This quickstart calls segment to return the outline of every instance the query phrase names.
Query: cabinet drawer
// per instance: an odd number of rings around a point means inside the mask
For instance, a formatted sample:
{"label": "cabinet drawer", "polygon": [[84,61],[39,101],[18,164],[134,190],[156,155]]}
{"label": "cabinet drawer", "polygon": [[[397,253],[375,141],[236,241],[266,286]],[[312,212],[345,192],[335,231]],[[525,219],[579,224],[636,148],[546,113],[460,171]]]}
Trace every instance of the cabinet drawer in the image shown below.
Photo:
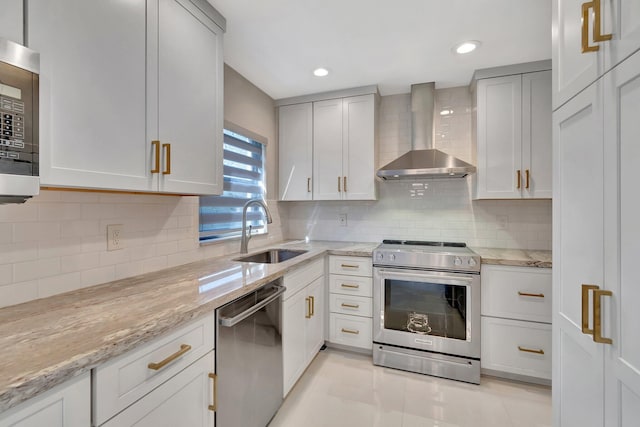
{"label": "cabinet drawer", "polygon": [[[204,317],[154,341],[95,368],[93,385],[94,399],[94,425],[100,425],[110,418],[154,389],[193,362],[213,349],[215,341],[215,313]],[[165,365],[153,370],[149,365],[154,363],[160,364],[176,355],[178,356]]]}
{"label": "cabinet drawer", "polygon": [[335,274],[339,274],[361,276],[372,276],[372,259],[369,257],[356,257],[334,256],[330,256],[330,273]]}
{"label": "cabinet drawer", "polygon": [[523,375],[545,379],[551,379],[552,339],[551,325],[529,322],[493,318],[489,317],[482,317],[481,362],[481,368],[514,374]]}
{"label": "cabinet drawer", "polygon": [[331,293],[372,297],[372,278],[368,277],[349,276],[330,274],[330,280],[329,289]]}
{"label": "cabinet drawer", "polygon": [[552,280],[551,269],[501,266],[483,266],[481,272],[482,287],[481,308],[482,315],[521,320],[525,320],[551,323],[552,313]]}
{"label": "cabinet drawer", "polygon": [[330,313],[330,342],[350,346],[372,350],[372,322],[371,318],[366,318],[340,314]]}
{"label": "cabinet drawer", "polygon": [[283,296],[283,300],[286,300],[318,278],[324,275],[324,258],[323,258],[303,266],[285,275],[283,279],[283,285],[287,288]]}
{"label": "cabinet drawer", "polygon": [[332,294],[330,296],[330,311],[333,313],[362,316],[372,318],[372,299],[368,297],[363,297],[351,295]]}

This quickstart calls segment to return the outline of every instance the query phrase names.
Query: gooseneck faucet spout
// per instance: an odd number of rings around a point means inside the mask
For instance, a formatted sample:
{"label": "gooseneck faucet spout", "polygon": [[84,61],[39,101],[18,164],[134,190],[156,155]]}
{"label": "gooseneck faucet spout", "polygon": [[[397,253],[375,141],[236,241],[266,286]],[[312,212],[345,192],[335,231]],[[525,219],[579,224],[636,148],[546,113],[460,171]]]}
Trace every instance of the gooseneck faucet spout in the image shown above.
{"label": "gooseneck faucet spout", "polygon": [[264,200],[260,199],[251,199],[244,204],[242,215],[242,229],[241,244],[240,253],[245,255],[248,251],[248,243],[251,237],[251,233],[252,225],[249,226],[249,233],[247,233],[247,212],[250,205],[255,204],[260,206],[264,209],[266,216],[266,220],[268,224],[272,224],[272,218],[269,210]]}

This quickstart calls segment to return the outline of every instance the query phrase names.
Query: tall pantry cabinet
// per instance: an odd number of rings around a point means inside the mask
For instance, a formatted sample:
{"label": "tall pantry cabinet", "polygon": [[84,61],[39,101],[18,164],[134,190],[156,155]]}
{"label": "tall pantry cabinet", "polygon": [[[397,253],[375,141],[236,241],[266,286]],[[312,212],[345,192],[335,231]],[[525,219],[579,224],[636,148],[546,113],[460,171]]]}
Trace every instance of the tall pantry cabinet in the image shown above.
{"label": "tall pantry cabinet", "polygon": [[[554,147],[553,220],[554,332],[553,391],[554,425],[565,427],[635,427],[640,417],[640,342],[637,331],[640,319],[635,303],[640,300],[640,287],[634,267],[640,248],[640,205],[635,184],[640,155],[637,137],[640,133],[640,34],[640,9],[636,2],[627,0],[595,1],[584,4],[575,1],[555,0],[553,5],[554,19],[554,95],[553,131]],[[583,24],[587,31],[580,38]]]}

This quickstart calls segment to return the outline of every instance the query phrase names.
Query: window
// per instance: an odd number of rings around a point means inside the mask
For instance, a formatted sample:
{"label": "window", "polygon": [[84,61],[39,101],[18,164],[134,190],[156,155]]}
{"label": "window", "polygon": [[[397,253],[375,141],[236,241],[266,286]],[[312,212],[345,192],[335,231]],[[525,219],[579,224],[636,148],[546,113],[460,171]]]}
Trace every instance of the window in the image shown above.
{"label": "window", "polygon": [[[241,236],[242,224],[242,209],[247,200],[258,198],[264,198],[265,190],[264,162],[265,156],[264,145],[255,139],[261,138],[257,136],[250,138],[242,134],[252,134],[246,131],[239,133],[224,129],[224,149],[223,171],[224,179],[223,194],[219,196],[200,196],[200,242]],[[267,232],[266,220],[263,211],[258,206],[251,206],[247,213],[247,226],[251,225],[253,234],[263,234]]]}

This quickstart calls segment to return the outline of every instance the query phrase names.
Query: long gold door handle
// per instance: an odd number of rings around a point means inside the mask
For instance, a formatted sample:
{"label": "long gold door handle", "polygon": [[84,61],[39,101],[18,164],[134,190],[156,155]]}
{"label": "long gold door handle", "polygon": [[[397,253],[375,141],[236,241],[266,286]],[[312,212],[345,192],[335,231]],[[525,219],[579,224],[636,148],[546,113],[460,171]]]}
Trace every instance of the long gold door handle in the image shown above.
{"label": "long gold door handle", "polygon": [[517,187],[515,188],[520,189],[521,187],[521,171],[519,170],[516,171],[517,181]]}
{"label": "long gold door handle", "polygon": [[165,168],[162,173],[162,174],[166,175],[171,173],[171,145],[167,143],[163,144],[162,143],[162,148],[165,154]]}
{"label": "long gold door handle", "polygon": [[[582,4],[582,18],[581,37],[581,41],[582,53],[594,52],[599,51],[599,46],[589,46],[589,42],[588,38],[589,32],[589,9],[594,7],[594,1],[593,1]],[[595,34],[595,28],[594,30],[594,36]]]}
{"label": "long gold door handle", "polygon": [[309,296],[309,297],[311,304],[311,308],[310,315],[311,317],[315,315],[315,297],[313,296]]}
{"label": "long gold door handle", "polygon": [[341,303],[341,306],[346,308],[350,308],[357,309],[359,308],[359,304],[355,304]]}
{"label": "long gold door handle", "polygon": [[341,284],[341,287],[346,288],[358,289],[359,287],[359,285],[357,284],[343,284],[345,283]]}
{"label": "long gold door handle", "polygon": [[343,188],[344,192],[347,192],[347,178],[345,175],[343,178]]}
{"label": "long gold door handle", "polygon": [[337,178],[338,188],[338,192],[341,192],[341,177],[339,177]]}
{"label": "long gold door handle", "polygon": [[546,296],[542,293],[530,293],[518,291],[518,295],[521,296],[532,297],[543,298]]}
{"label": "long gold door handle", "polygon": [[354,330],[343,328],[341,330],[343,333],[356,334],[356,335],[360,333],[359,332],[358,330]]}
{"label": "long gold door handle", "polygon": [[526,169],[525,172],[525,189],[529,189],[530,187],[530,173],[529,169]]}
{"label": "long gold door handle", "polygon": [[306,297],[305,299],[307,306],[307,312],[304,317],[308,319],[311,318],[311,301],[310,297]]}
{"label": "long gold door handle", "polygon": [[612,34],[601,34],[601,4],[600,0],[592,0],[593,5],[595,18],[594,19],[593,42],[599,42],[608,41],[612,39]]}
{"label": "long gold door handle", "polygon": [[161,172],[160,171],[160,141],[156,140],[155,140],[151,142],[151,144],[154,150],[154,168],[150,171],[152,174]]}
{"label": "long gold door handle", "polygon": [[594,290],[593,297],[593,315],[594,317],[593,340],[598,343],[611,344],[613,342],[611,338],[607,338],[602,336],[601,302],[601,296],[612,296],[612,292],[608,290]]}
{"label": "long gold door handle", "polygon": [[582,290],[581,294],[582,298],[582,303],[581,307],[582,311],[582,333],[589,335],[593,335],[594,331],[589,328],[589,291],[594,290],[594,291],[599,289],[599,286],[595,285],[586,284],[582,284]]}
{"label": "long gold door handle", "polygon": [[209,373],[207,376],[213,380],[213,404],[208,406],[208,410],[215,412],[217,408],[217,375],[214,373]]}
{"label": "long gold door handle", "polygon": [[522,352],[525,352],[538,354],[543,355],[545,354],[543,349],[531,349],[519,346],[518,345],[518,350]]}
{"label": "long gold door handle", "polygon": [[307,192],[311,193],[311,179],[312,178],[308,177],[307,182]]}
{"label": "long gold door handle", "polygon": [[180,357],[186,353],[191,350],[191,346],[186,344],[182,344],[179,351],[169,356],[163,360],[159,362],[152,362],[148,364],[148,368],[154,370],[158,370]]}

